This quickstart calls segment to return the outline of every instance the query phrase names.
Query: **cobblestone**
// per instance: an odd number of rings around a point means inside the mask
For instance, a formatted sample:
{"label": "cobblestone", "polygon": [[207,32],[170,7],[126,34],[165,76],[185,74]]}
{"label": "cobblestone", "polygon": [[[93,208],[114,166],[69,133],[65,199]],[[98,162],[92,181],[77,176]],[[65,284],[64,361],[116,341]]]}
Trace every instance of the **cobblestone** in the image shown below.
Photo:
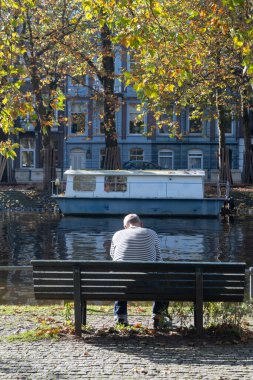
{"label": "cobblestone", "polygon": [[[2,341],[0,345],[0,380],[50,380],[115,379],[126,380],[131,379],[210,380],[253,380],[253,342],[234,344],[228,343],[223,345],[198,339],[193,341],[189,338],[176,335],[158,336],[115,336],[107,335],[101,336],[89,335],[82,338],[64,337],[58,340],[44,340],[32,342],[24,342],[16,341],[12,342]],[[93,315],[88,317],[89,323],[96,326],[100,323],[107,327],[112,325],[113,321],[112,314],[102,319]],[[143,325],[147,325],[151,322],[148,317],[142,316]],[[130,322],[134,323],[135,317],[130,317]]]}

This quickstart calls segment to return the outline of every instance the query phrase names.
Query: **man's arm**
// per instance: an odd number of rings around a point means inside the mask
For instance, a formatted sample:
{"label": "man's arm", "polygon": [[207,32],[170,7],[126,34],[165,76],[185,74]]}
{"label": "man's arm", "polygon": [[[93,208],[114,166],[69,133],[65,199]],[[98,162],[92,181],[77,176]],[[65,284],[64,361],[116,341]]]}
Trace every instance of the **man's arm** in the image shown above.
{"label": "man's arm", "polygon": [[155,241],[156,257],[156,261],[163,261],[161,254],[160,242],[157,234],[155,232]]}
{"label": "man's arm", "polygon": [[112,238],[110,250],[110,255],[113,260],[114,260],[114,255],[115,247],[113,241],[113,240]]}

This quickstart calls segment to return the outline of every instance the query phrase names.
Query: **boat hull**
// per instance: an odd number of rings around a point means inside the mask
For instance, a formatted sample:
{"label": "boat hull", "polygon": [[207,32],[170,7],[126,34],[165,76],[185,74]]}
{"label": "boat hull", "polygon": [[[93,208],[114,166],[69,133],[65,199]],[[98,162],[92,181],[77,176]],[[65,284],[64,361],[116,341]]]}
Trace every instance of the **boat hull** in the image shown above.
{"label": "boat hull", "polygon": [[53,197],[57,201],[60,211],[65,215],[125,215],[129,213],[136,213],[140,215],[151,216],[178,216],[201,217],[218,217],[219,214],[224,203],[224,199],[220,198],[188,199],[141,199],[137,198],[133,199],[107,198],[63,197]]}

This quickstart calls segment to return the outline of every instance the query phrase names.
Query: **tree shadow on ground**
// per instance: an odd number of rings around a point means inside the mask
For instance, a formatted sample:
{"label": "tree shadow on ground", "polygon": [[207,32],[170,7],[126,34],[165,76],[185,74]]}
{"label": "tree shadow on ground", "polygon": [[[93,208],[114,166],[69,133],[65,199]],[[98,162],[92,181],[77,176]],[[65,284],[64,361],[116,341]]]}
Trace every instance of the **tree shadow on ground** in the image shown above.
{"label": "tree shadow on ground", "polygon": [[106,349],[112,352],[121,353],[125,355],[136,356],[140,357],[155,363],[164,364],[177,364],[210,365],[253,366],[253,359],[252,355],[253,345],[253,339],[250,339],[246,342],[241,342],[238,340],[233,340],[224,338],[220,339],[204,335],[200,337],[196,335],[182,336],[178,334],[161,334],[150,336],[104,334],[92,336],[84,335],[83,339],[86,344],[102,349]]}

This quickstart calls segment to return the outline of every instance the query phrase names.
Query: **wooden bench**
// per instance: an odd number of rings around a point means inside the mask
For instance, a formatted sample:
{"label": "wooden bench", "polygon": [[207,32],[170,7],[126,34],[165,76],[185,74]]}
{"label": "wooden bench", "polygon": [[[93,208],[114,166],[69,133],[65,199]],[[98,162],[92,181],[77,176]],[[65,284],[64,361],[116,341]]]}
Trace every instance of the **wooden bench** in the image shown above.
{"label": "wooden bench", "polygon": [[76,335],[81,336],[81,326],[86,324],[86,307],[87,301],[119,300],[140,301],[165,300],[174,301],[190,301],[195,303],[194,323],[198,333],[202,333],[203,325],[203,302],[214,301],[240,302],[244,300],[245,277],[245,263],[187,262],[126,262],[71,260],[62,261],[58,260],[32,260],[35,297],[37,299],[54,299],[74,301],[75,327]]}

